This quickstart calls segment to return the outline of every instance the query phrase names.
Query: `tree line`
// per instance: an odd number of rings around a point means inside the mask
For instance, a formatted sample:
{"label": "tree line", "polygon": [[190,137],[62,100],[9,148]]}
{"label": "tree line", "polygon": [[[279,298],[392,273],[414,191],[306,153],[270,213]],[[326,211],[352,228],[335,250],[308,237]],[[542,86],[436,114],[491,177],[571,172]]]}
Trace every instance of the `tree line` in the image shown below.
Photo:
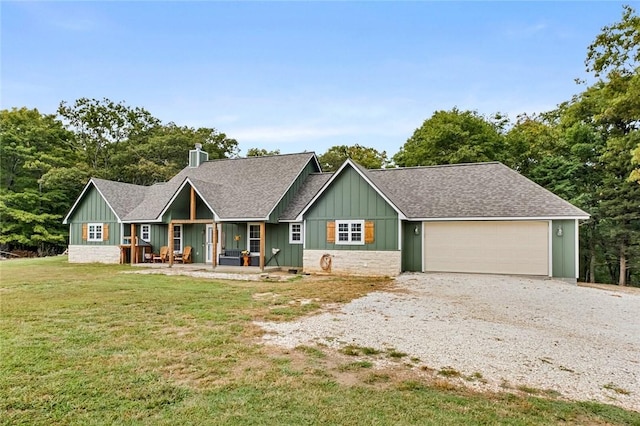
{"label": "tree line", "polygon": [[[532,115],[523,114],[512,120],[500,113],[484,116],[475,111],[453,109],[437,111],[424,121],[397,153],[388,158],[386,152],[357,144],[334,146],[318,157],[324,171],[335,171],[347,157],[369,168],[418,166],[486,161],[500,161],[591,214],[591,219],[581,224],[580,279],[585,281],[640,285],[640,18],[630,6],[624,6],[621,20],[604,28],[587,50],[585,66],[595,81],[589,85],[580,81],[581,92],[550,111]],[[107,100],[81,98],[72,103],[61,102],[56,114],[42,114],[37,110],[24,107],[0,111],[0,250],[25,249],[45,254],[59,252],[68,242],[67,228],[60,223],[90,176],[144,185],[168,180],[186,165],[188,151],[199,142],[211,159],[236,157],[240,153],[238,142],[213,128],[196,128],[161,122],[145,109]],[[272,155],[281,152],[250,147],[246,156]]]}

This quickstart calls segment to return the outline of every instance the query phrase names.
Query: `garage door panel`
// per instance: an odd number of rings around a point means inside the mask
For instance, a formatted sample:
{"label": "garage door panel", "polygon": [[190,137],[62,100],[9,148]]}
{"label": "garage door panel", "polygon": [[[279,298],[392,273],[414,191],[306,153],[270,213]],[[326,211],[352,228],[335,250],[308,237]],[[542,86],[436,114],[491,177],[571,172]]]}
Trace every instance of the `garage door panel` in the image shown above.
{"label": "garage door panel", "polygon": [[424,225],[425,271],[485,273],[539,275],[548,275],[548,221],[542,221],[506,221],[484,222],[429,222]]}

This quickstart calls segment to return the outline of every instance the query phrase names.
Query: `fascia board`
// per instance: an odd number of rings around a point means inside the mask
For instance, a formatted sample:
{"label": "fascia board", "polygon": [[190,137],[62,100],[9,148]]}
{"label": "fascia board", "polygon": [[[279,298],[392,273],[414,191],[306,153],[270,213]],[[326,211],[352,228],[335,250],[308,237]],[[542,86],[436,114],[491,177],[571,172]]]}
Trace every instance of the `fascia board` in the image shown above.
{"label": "fascia board", "polygon": [[512,221],[537,220],[586,220],[590,218],[590,216],[542,216],[520,217],[510,217],[450,217],[428,218],[407,218],[408,221],[421,221],[425,222],[436,221]]}
{"label": "fascia board", "polygon": [[268,221],[268,217],[264,218],[264,217],[260,218],[223,218],[225,219],[220,218],[216,219],[216,222],[266,222]]}

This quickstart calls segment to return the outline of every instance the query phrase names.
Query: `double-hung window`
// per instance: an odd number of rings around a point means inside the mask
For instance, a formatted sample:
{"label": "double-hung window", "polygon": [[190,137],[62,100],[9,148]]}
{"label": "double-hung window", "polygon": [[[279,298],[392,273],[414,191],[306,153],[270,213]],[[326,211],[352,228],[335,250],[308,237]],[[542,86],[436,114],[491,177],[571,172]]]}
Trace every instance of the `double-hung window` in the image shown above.
{"label": "double-hung window", "polygon": [[87,241],[103,241],[103,224],[101,223],[89,223],[87,227],[88,233],[87,237]]}
{"label": "double-hung window", "polygon": [[260,224],[249,224],[249,232],[248,241],[249,245],[248,250],[253,254],[260,254]]}
{"label": "double-hung window", "polygon": [[182,253],[183,248],[182,247],[182,231],[183,229],[181,224],[179,225],[174,225],[173,228],[173,248],[174,252],[178,252]]}
{"label": "double-hung window", "polygon": [[289,243],[292,244],[302,244],[303,240],[302,223],[290,223],[289,228]]}
{"label": "double-hung window", "polygon": [[335,244],[342,245],[352,244],[356,245],[365,243],[364,238],[364,220],[336,220],[336,233]]}
{"label": "double-hung window", "polygon": [[141,239],[146,242],[149,242],[150,240],[150,225],[148,224],[145,224],[141,225]]}

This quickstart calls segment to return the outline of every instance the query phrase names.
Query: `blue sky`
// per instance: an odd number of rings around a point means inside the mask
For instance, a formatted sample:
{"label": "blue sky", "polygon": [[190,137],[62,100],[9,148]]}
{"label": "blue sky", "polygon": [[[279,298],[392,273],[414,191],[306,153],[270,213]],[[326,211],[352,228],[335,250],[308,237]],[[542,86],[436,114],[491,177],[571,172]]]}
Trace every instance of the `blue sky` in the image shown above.
{"label": "blue sky", "polygon": [[475,110],[486,115],[501,111],[514,120],[518,114],[548,111],[580,91],[573,79],[587,77],[584,68],[585,51],[602,27],[620,20],[623,2],[142,2],[1,2],[1,108],[32,107],[53,114],[61,100],[71,102],[81,97],[110,99],[145,108],[162,121],[197,127],[213,127],[238,140],[243,154],[251,146],[284,152],[314,151],[321,155],[330,146],[357,143],[394,154],[433,111],[457,108]]}

